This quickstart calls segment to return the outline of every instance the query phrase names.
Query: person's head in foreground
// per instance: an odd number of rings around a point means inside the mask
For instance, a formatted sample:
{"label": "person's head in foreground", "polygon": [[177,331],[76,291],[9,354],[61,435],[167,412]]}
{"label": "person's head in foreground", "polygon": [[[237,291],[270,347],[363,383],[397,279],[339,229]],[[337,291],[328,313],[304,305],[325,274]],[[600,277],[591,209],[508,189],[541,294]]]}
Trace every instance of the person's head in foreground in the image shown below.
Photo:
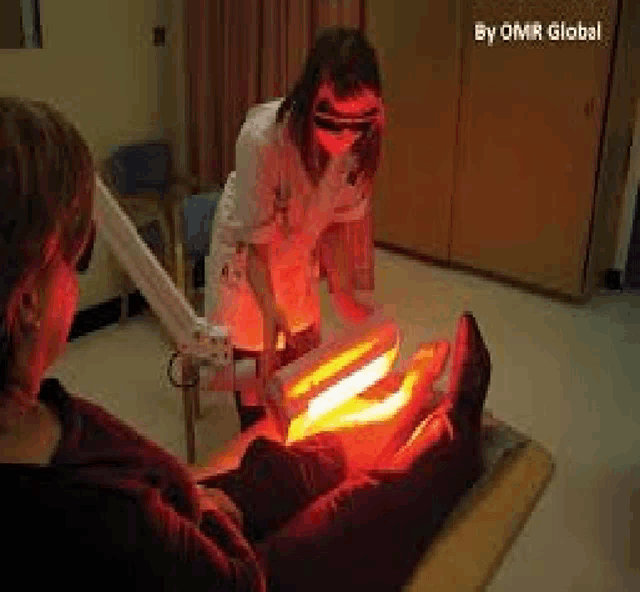
{"label": "person's head in foreground", "polygon": [[18,98],[0,97],[0,252],[2,275],[0,282],[0,436],[11,431],[14,424],[37,412],[40,385],[46,372],[64,350],[76,308],[78,293],[77,273],[87,267],[95,232],[91,216],[94,184],[94,162],[88,146],[75,128],[59,113],[44,103]]}
{"label": "person's head in foreground", "polygon": [[290,113],[290,134],[301,155],[305,167],[316,180],[321,176],[330,158],[342,155],[350,151],[358,157],[358,173],[364,172],[370,178],[375,174],[379,163],[381,135],[384,123],[384,109],[378,61],[375,51],[362,32],[355,28],[331,28],[321,33],[309,53],[298,80],[280,108],[278,119],[282,121],[285,114]]}

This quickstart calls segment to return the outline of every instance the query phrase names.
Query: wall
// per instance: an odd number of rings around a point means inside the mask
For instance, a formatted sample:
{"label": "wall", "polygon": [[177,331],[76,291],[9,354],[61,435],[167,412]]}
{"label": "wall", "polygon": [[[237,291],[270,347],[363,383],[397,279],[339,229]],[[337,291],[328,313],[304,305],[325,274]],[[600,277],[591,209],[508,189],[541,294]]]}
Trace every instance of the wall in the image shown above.
{"label": "wall", "polygon": [[[156,23],[168,25],[171,14],[170,0],[151,0],[41,0],[41,18],[43,33],[43,50],[0,50],[0,94],[19,95],[51,102],[75,122],[99,159],[105,158],[112,147],[120,144],[159,138],[164,135],[164,121],[172,134],[179,127],[175,94],[168,96],[164,87],[173,76],[164,76],[170,48],[155,48],[152,43],[152,30]],[[99,236],[89,274],[81,280],[81,309],[119,294],[125,277]]]}
{"label": "wall", "polygon": [[183,0],[159,0],[159,14],[163,16],[167,29],[167,48],[164,53],[160,85],[160,108],[166,137],[171,140],[178,165],[181,171],[189,171],[187,160],[186,127],[186,114],[187,104],[186,100],[185,53],[184,17]]}

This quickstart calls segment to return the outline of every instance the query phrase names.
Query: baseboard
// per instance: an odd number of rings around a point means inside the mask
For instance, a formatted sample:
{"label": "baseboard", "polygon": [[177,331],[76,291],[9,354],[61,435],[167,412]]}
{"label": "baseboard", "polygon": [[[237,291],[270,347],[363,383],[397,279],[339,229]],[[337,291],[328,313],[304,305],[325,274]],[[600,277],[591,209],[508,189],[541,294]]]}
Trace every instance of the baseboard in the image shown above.
{"label": "baseboard", "polygon": [[[72,341],[91,332],[104,328],[119,321],[121,317],[121,308],[122,302],[120,297],[116,297],[104,302],[84,309],[77,312],[73,322],[68,340]],[[137,291],[128,295],[128,316],[131,317],[142,314],[149,307],[141,293]]]}
{"label": "baseboard", "polygon": [[565,293],[504,275],[498,272],[494,272],[477,268],[470,265],[452,261],[447,261],[420,253],[415,250],[376,240],[373,246],[391,253],[398,254],[413,260],[439,267],[439,268],[465,272],[480,278],[488,279],[513,288],[535,294],[561,302],[572,304],[584,304],[590,299],[591,295],[586,293],[582,295]]}

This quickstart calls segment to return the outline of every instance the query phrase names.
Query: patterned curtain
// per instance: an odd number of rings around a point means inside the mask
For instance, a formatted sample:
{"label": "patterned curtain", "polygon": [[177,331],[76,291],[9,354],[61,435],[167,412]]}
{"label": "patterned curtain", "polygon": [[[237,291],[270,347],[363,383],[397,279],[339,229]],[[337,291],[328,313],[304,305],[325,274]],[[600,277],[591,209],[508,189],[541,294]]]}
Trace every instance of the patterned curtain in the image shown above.
{"label": "patterned curtain", "polygon": [[191,173],[207,182],[223,185],[228,175],[234,168],[235,140],[249,107],[254,104],[285,95],[299,74],[307,53],[319,28],[334,25],[358,26],[364,29],[364,0],[186,0],[185,7],[186,68],[187,82],[187,141]]}

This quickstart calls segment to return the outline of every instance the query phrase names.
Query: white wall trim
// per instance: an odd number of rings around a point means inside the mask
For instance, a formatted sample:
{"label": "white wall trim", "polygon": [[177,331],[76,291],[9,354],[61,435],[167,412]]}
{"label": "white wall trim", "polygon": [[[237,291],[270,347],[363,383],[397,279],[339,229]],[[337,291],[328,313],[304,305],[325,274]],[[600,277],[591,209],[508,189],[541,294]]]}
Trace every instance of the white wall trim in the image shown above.
{"label": "white wall trim", "polygon": [[635,118],[635,123],[630,151],[629,166],[623,197],[619,225],[618,239],[617,244],[615,262],[615,268],[621,271],[623,286],[629,250],[636,207],[636,198],[640,181],[640,100],[636,103]]}

